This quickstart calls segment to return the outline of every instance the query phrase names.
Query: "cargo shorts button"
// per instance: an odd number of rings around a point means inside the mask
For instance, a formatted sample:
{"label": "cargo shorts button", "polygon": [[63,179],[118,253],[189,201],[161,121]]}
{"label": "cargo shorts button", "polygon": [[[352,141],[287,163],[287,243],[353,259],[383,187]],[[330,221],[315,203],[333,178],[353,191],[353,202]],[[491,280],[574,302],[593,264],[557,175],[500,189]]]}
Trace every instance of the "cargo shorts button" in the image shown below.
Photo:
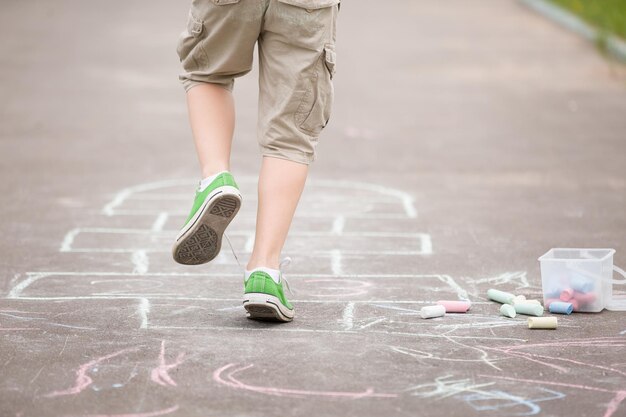
{"label": "cargo shorts button", "polygon": [[310,13],[314,10],[311,9],[306,9],[306,12]]}

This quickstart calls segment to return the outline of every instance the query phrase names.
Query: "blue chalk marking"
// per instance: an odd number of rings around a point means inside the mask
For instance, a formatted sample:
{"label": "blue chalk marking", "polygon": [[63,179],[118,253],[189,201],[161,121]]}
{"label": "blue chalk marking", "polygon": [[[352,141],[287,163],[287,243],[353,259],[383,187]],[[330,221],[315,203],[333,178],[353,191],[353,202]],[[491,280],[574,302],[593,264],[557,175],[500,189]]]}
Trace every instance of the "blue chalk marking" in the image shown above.
{"label": "blue chalk marking", "polygon": [[573,304],[568,302],[555,302],[557,301],[550,303],[549,308],[549,313],[563,314],[570,315],[573,311]]}
{"label": "blue chalk marking", "polygon": [[[518,396],[499,390],[483,391],[477,393],[459,396],[477,411],[496,411],[507,408],[519,406],[526,407],[529,411],[510,414],[517,416],[530,416],[539,414],[542,408],[536,403],[565,398],[565,394],[555,391],[543,388],[538,389],[549,394],[538,398],[526,398]],[[494,403],[482,405],[479,403],[489,401],[498,401]]]}

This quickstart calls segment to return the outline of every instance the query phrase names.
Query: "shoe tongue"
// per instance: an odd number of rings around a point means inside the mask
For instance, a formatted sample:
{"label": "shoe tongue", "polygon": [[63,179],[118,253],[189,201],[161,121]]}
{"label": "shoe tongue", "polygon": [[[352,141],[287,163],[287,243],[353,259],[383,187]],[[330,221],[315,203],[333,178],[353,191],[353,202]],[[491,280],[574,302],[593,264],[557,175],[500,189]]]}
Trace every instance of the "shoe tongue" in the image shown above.
{"label": "shoe tongue", "polygon": [[247,269],[245,272],[245,281],[247,281],[252,273],[257,272],[264,272],[268,274],[277,284],[280,283],[280,277],[281,273],[280,270],[262,267],[249,271]]}

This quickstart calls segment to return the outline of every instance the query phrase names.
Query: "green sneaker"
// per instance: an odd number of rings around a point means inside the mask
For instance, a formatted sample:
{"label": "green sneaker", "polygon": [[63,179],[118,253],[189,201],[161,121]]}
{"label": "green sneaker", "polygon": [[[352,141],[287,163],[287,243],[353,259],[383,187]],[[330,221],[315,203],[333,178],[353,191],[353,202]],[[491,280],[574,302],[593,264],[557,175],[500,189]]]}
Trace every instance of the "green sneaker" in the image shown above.
{"label": "green sneaker", "polygon": [[176,262],[187,265],[194,265],[206,263],[214,259],[220,251],[223,233],[240,208],[242,199],[238,188],[232,175],[228,171],[219,174],[213,182],[203,191],[197,191],[191,212],[177,237],[172,250],[173,257]]}
{"label": "green sneaker", "polygon": [[294,308],[285,297],[283,289],[283,281],[289,287],[280,270],[276,270],[267,268],[258,268],[251,271],[246,271],[244,280],[245,290],[243,305],[247,312],[247,316],[252,319],[269,320],[288,322],[293,320],[294,316]]}

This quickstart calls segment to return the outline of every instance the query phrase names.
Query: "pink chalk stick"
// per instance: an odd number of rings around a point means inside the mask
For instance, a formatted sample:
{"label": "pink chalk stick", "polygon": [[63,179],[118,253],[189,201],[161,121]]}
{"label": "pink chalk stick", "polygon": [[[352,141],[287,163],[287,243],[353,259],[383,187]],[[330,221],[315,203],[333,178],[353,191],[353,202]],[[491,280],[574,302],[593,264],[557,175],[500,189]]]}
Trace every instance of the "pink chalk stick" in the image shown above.
{"label": "pink chalk stick", "polygon": [[438,303],[436,304],[444,306],[446,313],[465,313],[470,309],[471,305],[471,301],[465,301],[441,300],[436,302]]}
{"label": "pink chalk stick", "polygon": [[567,301],[573,305],[573,310],[575,311],[579,311],[580,307],[580,302],[577,300],[573,298]]}
{"label": "pink chalk stick", "polygon": [[552,298],[548,298],[550,299],[546,299],[544,303],[544,307],[547,309],[549,309],[550,304],[553,302],[561,302],[563,301],[559,298],[560,299]]}
{"label": "pink chalk stick", "polygon": [[590,304],[596,301],[597,297],[595,293],[586,293],[574,292],[573,298],[581,304]]}
{"label": "pink chalk stick", "polygon": [[574,292],[574,290],[570,288],[563,289],[559,297],[561,301],[569,301],[573,298]]}

